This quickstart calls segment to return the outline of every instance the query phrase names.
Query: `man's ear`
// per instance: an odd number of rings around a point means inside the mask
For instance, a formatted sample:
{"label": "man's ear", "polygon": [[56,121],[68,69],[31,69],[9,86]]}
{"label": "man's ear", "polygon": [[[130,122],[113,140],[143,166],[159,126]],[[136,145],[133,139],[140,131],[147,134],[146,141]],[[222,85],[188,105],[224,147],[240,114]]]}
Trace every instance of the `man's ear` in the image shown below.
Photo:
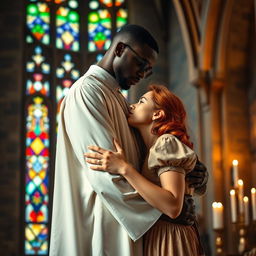
{"label": "man's ear", "polygon": [[164,111],[161,109],[162,110],[158,110],[154,111],[152,118],[153,121],[163,118],[165,115]]}
{"label": "man's ear", "polygon": [[125,48],[125,44],[121,42],[120,42],[116,45],[115,52],[116,56],[121,57],[122,54]]}

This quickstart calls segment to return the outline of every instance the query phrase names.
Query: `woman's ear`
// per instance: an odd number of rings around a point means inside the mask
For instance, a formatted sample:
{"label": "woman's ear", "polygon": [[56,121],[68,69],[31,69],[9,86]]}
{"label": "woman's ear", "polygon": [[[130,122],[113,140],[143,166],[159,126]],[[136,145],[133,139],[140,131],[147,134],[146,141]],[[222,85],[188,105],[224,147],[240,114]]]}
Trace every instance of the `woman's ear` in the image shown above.
{"label": "woman's ear", "polygon": [[116,56],[121,57],[122,54],[125,48],[125,44],[121,42],[120,42],[116,45],[115,52]]}
{"label": "woman's ear", "polygon": [[158,110],[154,112],[152,118],[153,121],[163,118],[165,115],[164,111],[162,110]]}

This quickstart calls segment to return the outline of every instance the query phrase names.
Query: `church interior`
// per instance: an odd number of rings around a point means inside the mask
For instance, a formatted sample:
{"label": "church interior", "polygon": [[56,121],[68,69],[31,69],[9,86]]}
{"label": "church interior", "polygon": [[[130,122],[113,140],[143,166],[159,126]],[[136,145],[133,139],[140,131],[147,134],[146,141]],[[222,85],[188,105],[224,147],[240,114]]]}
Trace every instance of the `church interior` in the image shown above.
{"label": "church interior", "polygon": [[[0,77],[2,91],[0,95],[0,173],[0,254],[4,256],[37,255],[48,255],[54,169],[54,155],[59,105],[72,83],[103,55],[110,44],[115,31],[127,23],[140,25],[149,30],[158,42],[160,51],[153,75],[132,88],[125,95],[132,104],[147,90],[147,86],[152,83],[163,84],[182,99],[187,110],[189,132],[200,160],[206,165],[209,175],[206,194],[196,197],[196,209],[201,238],[207,256],[222,255],[256,255],[256,39],[256,0],[250,0],[90,0],[27,0],[11,1],[3,0],[0,6]],[[39,107],[44,116],[44,131],[29,131],[34,117],[30,115],[31,107]],[[99,29],[95,36],[91,31]]]}

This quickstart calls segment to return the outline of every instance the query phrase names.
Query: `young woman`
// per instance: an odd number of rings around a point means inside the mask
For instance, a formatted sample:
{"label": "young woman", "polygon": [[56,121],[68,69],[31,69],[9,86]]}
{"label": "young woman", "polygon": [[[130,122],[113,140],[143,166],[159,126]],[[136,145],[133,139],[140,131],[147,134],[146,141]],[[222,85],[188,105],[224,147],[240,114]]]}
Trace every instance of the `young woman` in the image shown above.
{"label": "young woman", "polygon": [[[86,160],[90,165],[90,169],[98,171],[107,171],[113,174],[119,174],[123,176],[146,201],[166,215],[173,219],[179,216],[183,203],[184,194],[189,192],[185,180],[185,176],[188,172],[192,171],[198,158],[192,148],[192,143],[190,142],[185,123],[186,113],[183,105],[180,99],[163,86],[151,85],[148,92],[141,97],[138,103],[131,105],[130,115],[128,119],[129,125],[138,129],[144,141],[148,152],[141,173],[134,169],[132,165],[125,160],[124,152],[116,140],[114,142],[117,151],[113,152],[96,146],[90,146],[89,149],[94,153],[85,153]],[[144,236],[144,255],[149,256],[197,256],[202,255],[197,232],[194,226],[187,226],[168,222],[160,218],[156,223]]]}

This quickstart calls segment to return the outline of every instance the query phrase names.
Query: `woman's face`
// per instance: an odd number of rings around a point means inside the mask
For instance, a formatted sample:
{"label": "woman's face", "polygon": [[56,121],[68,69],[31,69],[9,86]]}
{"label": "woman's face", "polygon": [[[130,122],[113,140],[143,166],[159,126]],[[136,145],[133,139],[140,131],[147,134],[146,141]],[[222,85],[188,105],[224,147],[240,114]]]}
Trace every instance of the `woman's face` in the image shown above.
{"label": "woman's face", "polygon": [[153,92],[149,91],[141,97],[137,103],[131,105],[130,109],[130,113],[128,118],[128,122],[130,126],[137,128],[144,126],[150,125],[152,122],[153,115],[155,110],[156,110],[155,105],[152,99]]}

